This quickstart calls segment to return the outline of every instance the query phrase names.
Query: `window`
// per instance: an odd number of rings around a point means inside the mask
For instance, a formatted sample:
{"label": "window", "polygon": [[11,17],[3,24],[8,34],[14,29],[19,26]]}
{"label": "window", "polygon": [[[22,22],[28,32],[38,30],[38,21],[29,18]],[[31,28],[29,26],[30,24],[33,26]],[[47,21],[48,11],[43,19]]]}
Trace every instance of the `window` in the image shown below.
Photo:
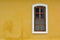
{"label": "window", "polygon": [[48,33],[48,12],[47,5],[45,4],[36,4],[32,6],[32,33]]}

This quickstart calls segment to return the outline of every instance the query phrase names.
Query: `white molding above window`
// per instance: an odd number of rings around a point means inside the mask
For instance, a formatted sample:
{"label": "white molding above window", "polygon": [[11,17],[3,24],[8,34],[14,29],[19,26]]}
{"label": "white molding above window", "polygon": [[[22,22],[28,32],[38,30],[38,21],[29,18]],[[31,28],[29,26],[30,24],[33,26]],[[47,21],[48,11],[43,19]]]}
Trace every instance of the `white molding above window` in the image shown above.
{"label": "white molding above window", "polygon": [[[37,34],[47,34],[48,32],[48,6],[45,4],[36,4],[32,5],[32,33]],[[34,31],[34,7],[36,7],[37,6],[42,6],[46,7],[46,31],[39,31],[41,32],[37,31]]]}

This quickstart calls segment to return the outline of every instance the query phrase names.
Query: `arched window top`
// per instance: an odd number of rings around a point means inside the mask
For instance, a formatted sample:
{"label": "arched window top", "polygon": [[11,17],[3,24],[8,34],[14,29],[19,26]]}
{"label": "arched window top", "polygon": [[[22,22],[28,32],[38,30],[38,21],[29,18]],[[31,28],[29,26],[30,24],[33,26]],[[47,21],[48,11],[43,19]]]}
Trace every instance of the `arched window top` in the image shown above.
{"label": "arched window top", "polygon": [[32,5],[33,7],[40,6],[47,7],[47,4],[36,4]]}

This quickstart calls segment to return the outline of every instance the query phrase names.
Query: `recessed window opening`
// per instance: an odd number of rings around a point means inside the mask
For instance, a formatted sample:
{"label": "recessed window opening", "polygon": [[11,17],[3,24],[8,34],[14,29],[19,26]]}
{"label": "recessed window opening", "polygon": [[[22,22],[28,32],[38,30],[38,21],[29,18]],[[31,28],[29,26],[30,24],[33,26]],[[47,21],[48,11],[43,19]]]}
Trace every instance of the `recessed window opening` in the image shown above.
{"label": "recessed window opening", "polygon": [[36,4],[32,6],[32,14],[33,12],[32,19],[32,33],[48,33],[48,28],[47,25],[48,27],[47,22],[48,24],[47,20],[48,22],[47,17],[47,5],[41,4]]}

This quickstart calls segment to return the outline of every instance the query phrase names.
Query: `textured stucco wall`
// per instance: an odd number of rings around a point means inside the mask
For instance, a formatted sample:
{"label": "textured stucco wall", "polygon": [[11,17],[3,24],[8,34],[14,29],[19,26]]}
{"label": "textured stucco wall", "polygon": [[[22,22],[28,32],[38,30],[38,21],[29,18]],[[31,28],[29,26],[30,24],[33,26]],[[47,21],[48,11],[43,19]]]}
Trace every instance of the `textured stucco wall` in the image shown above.
{"label": "textured stucco wall", "polygon": [[[60,0],[0,0],[0,40],[60,40]],[[32,5],[37,3],[41,3],[49,5],[48,6],[48,34],[32,34]]]}

